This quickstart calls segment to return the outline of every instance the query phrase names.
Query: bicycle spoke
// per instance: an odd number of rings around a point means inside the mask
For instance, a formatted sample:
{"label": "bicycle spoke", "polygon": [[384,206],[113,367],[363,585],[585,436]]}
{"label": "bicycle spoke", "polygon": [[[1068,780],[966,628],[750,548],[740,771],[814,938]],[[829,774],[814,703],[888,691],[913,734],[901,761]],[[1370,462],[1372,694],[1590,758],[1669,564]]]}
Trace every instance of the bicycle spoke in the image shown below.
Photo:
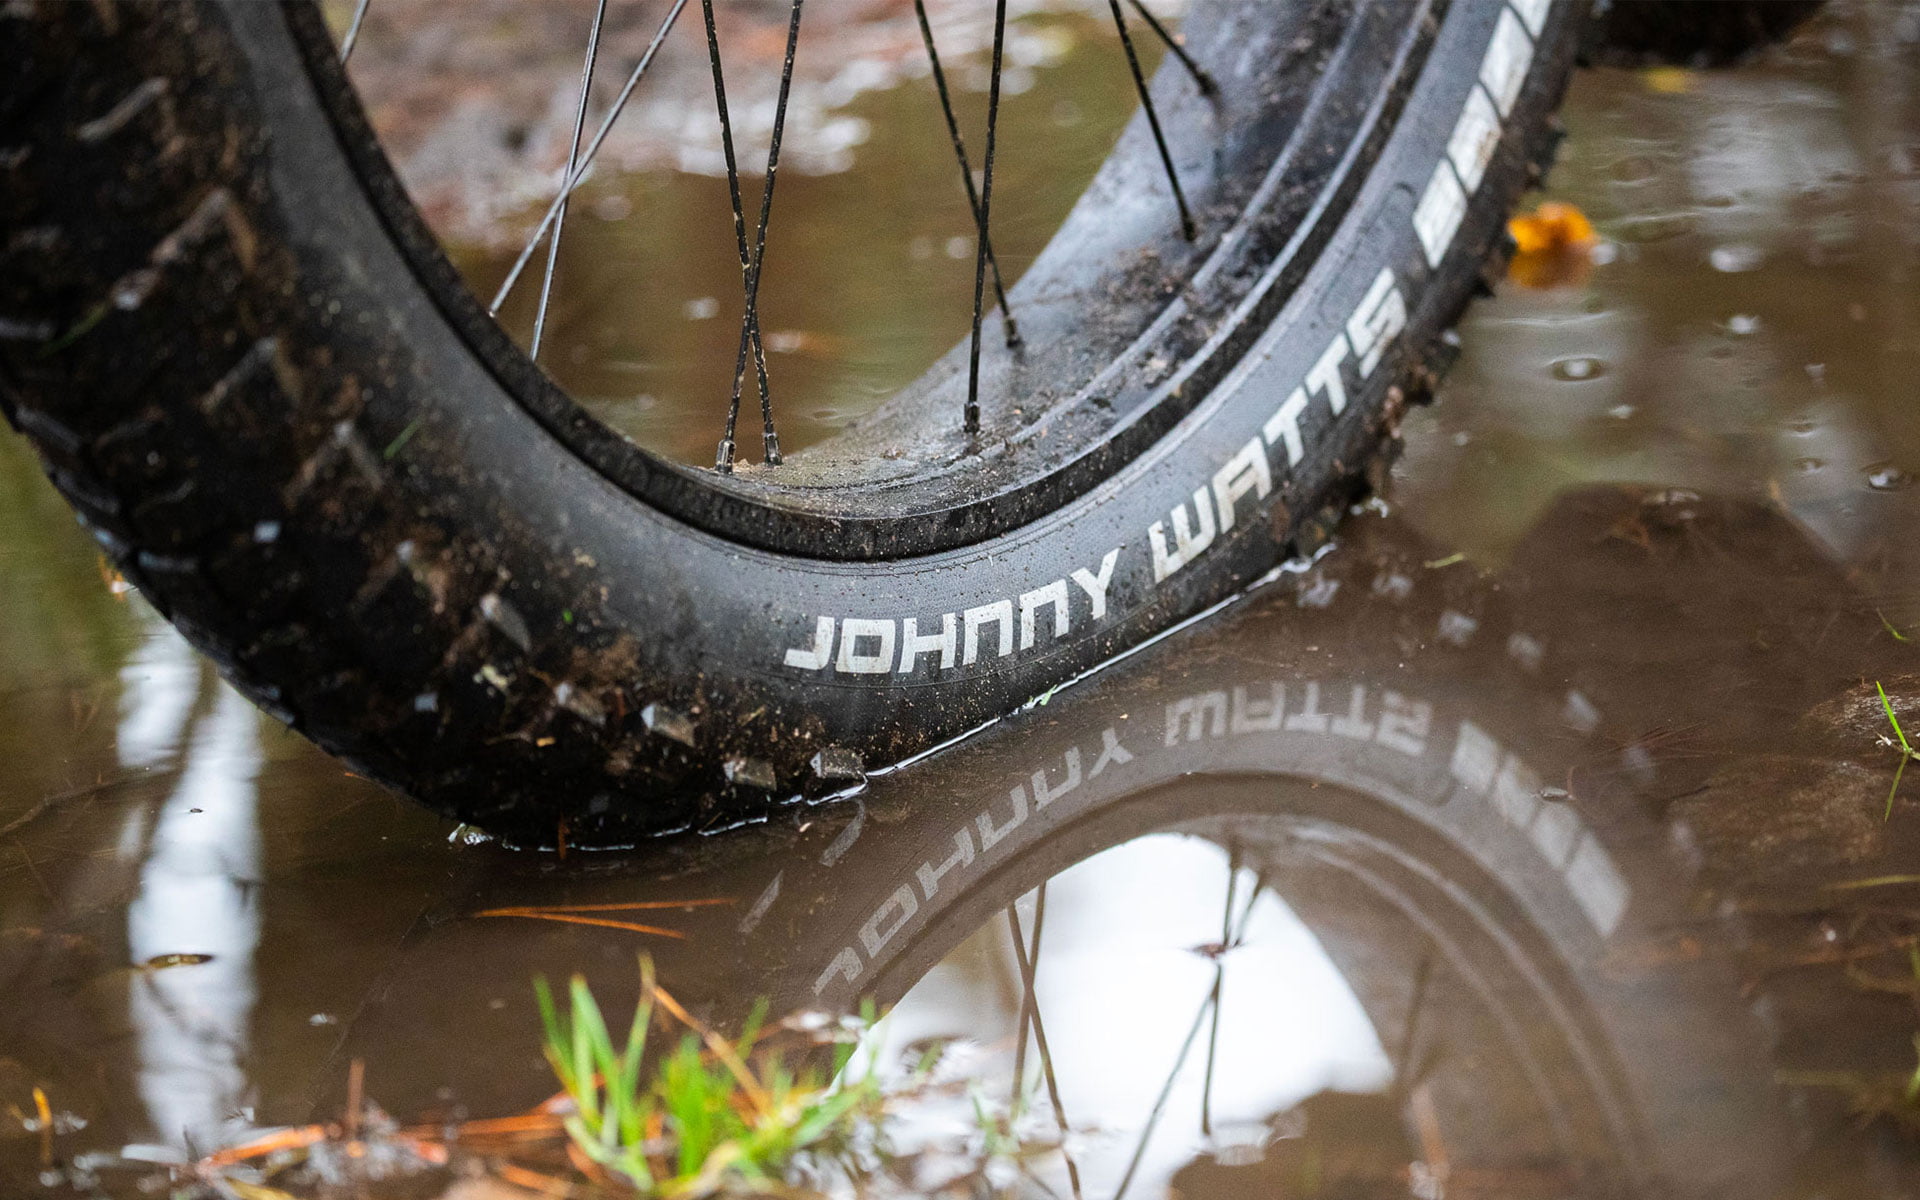
{"label": "bicycle spoke", "polygon": [[[744,348],[750,338],[760,395],[763,423],[763,463],[777,466],[782,460],[774,425],[764,348],[759,336],[757,305],[764,264],[771,208],[791,86],[804,0],[793,0],[771,139],[764,187],[755,235],[753,265],[747,287],[746,306],[742,328],[742,344]],[[736,364],[733,402],[737,407],[745,372]]]}
{"label": "bicycle spoke", "polygon": [[1196,229],[1154,105],[1119,0],[1109,0],[1111,12],[1135,83],[1136,89],[1145,111],[1151,131],[1168,178],[1179,212],[1183,236],[1190,242],[1196,238]]}
{"label": "bicycle spoke", "polygon": [[1403,1091],[1411,1090],[1415,1080],[1415,1056],[1422,1030],[1421,1021],[1427,999],[1433,961],[1429,955],[1423,955],[1416,968],[1405,1021],[1395,1064],[1395,1087]]}
{"label": "bicycle spoke", "polygon": [[757,305],[759,284],[764,263],[767,235],[804,0],[793,0],[770,145],[765,182],[753,246],[752,260],[745,279],[745,304],[726,430],[716,458],[716,468],[724,472],[732,470],[733,436],[743,392],[747,359],[751,349],[760,394],[763,425],[763,462],[777,466],[782,460],[775,431],[763,347],[756,335],[758,327]]}
{"label": "bicycle spoke", "polygon": [[[604,23],[607,0],[598,0],[589,36],[566,167],[563,173],[563,181],[573,175],[577,161],[600,37]],[[529,350],[529,357],[537,361],[543,337],[567,210],[564,188],[562,200],[548,245],[548,252]]]}
{"label": "bicycle spoke", "polygon": [[1157,1097],[1114,1196],[1114,1200],[1122,1200],[1129,1188],[1144,1157],[1145,1151],[1169,1100],[1174,1085],[1190,1053],[1205,1020],[1214,1003],[1213,993],[1209,992],[1195,1016],[1172,1066]]}
{"label": "bicycle spoke", "polygon": [[[1046,884],[1043,880],[1038,889],[1030,952],[1024,943],[1014,910],[1009,908],[1016,959],[1023,981],[1022,1020],[1019,1033],[1020,1047],[1024,1051],[1027,1026],[1031,1027],[1052,1109],[1062,1140],[1061,1153],[1067,1167],[1071,1191],[1076,1200],[1081,1200],[1083,1193],[1077,1162],[1064,1145],[1068,1132],[1068,1124],[1035,991],[1038,959],[1045,916]],[[1016,1065],[1016,1088],[1024,1077],[1023,1067]]]}
{"label": "bicycle spoke", "polygon": [[980,339],[987,250],[990,242],[990,213],[996,146],[997,118],[1001,89],[1007,6],[1006,0],[996,0],[989,100],[980,202],[977,208],[976,265],[971,336],[968,393],[964,415],[964,429],[969,434],[979,433],[979,393]]}
{"label": "bicycle spoke", "polygon": [[[748,241],[710,0],[703,0],[734,209],[736,244],[742,250],[745,300],[735,374],[724,435],[716,455],[716,469],[732,470],[739,406],[744,394],[746,364],[751,357],[760,391],[764,461],[773,466],[781,462],[758,307],[769,220],[804,0],[793,0],[760,212],[752,240]],[[986,275],[990,268],[1008,347],[1017,350],[1021,341],[991,237],[991,204],[1005,48],[1007,0],[997,0],[985,148],[980,181],[977,188],[923,0],[914,5],[976,229],[975,282],[964,427],[972,435],[980,431],[981,332],[984,320]],[[558,252],[558,239],[570,197],[583,181],[611,130],[689,0],[675,0],[583,151],[579,149],[592,66],[585,70],[566,177],[490,301],[488,312],[496,316],[545,237],[552,234],[530,352],[536,355],[543,340]],[[1119,0],[1110,0],[1110,8],[1180,213],[1183,234],[1191,241],[1196,229],[1140,65]],[[1203,92],[1214,90],[1212,81],[1187,54],[1161,22],[1137,0],[1129,0],[1153,30],[1184,63]],[[360,0],[341,53],[349,54],[370,0]],[[603,19],[598,11],[588,59],[592,59]]]}
{"label": "bicycle spoke", "polygon": [[1215,977],[1212,992],[1213,1005],[1203,1084],[1200,1121],[1202,1136],[1212,1136],[1210,1103],[1216,1064],[1224,974],[1225,955],[1232,933],[1233,911],[1238,870],[1238,848],[1236,844],[1229,851],[1229,873],[1222,915],[1221,952],[1215,963]]}
{"label": "bicycle spoke", "polygon": [[[1158,1124],[1179,1074],[1184,1065],[1203,1024],[1218,1003],[1218,991],[1214,988],[1203,1000],[1161,1089],[1113,1199],[1122,1200],[1130,1186],[1144,1157],[1146,1148]],[[1222,949],[1223,955],[1240,944],[1251,918],[1254,905],[1265,884],[1265,874],[1256,875],[1236,927],[1230,920],[1227,927],[1232,932]]]}
{"label": "bicycle spoke", "polygon": [[[1029,960],[1025,948],[1016,902],[1006,908],[1005,912],[1022,981],[1022,995],[1016,1022],[1015,1056],[1011,1082],[1010,1112],[1016,1120],[1023,1107],[1026,1077],[1026,1055],[1033,1009],[1035,998]],[[1036,946],[1039,923],[1036,921]]]}
{"label": "bicycle spoke", "polygon": [[[747,236],[737,162],[712,0],[702,0],[704,20],[715,90],[716,106],[721,129],[723,153],[726,166],[731,206],[744,291],[752,268],[752,256]],[[740,390],[736,386],[722,440],[716,454],[716,469],[725,472],[732,470],[735,452],[735,437]],[[757,349],[761,343],[756,311],[752,316],[751,335]],[[759,381],[763,393],[767,387],[764,372]],[[737,364],[737,376],[742,364]]]}
{"label": "bicycle spoke", "polygon": [[1263,871],[1256,874],[1239,918],[1237,928],[1233,938],[1228,944],[1227,949],[1231,950],[1241,945],[1245,935],[1247,926],[1251,919],[1252,911],[1260,893],[1266,886],[1266,875]]}
{"label": "bicycle spoke", "polygon": [[348,28],[342,40],[340,51],[340,59],[343,64],[347,62],[351,55],[361,30],[363,22],[369,8],[371,0],[358,0]]}
{"label": "bicycle spoke", "polygon": [[1193,60],[1183,45],[1146,6],[1143,0],[1130,0],[1133,7],[1168,49],[1185,67],[1203,95],[1211,96],[1217,93],[1217,85],[1211,76]]}
{"label": "bicycle spoke", "polygon": [[606,138],[689,0],[674,0],[673,4],[590,141],[575,170],[566,177],[560,190],[542,217],[488,306],[489,315],[496,315],[568,198],[585,177]]}
{"label": "bicycle spoke", "polygon": [[[924,0],[914,0],[918,23],[945,121],[960,170],[970,210],[977,228],[981,228],[980,204],[969,160],[951,100],[947,79],[938,53]],[[990,238],[985,238],[985,251],[999,307],[1003,315],[1005,339],[1009,348],[1019,348],[1021,340],[1005,291],[1002,275]]]}

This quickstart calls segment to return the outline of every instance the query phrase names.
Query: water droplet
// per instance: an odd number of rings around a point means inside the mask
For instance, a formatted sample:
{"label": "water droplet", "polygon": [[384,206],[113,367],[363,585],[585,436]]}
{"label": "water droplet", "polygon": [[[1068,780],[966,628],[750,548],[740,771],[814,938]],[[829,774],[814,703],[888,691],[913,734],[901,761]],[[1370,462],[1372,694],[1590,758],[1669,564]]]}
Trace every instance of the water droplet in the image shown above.
{"label": "water droplet", "polygon": [[1867,478],[1868,485],[1875,490],[1888,491],[1902,490],[1912,484],[1912,476],[1907,472],[1890,464],[1878,464],[1868,469]]}
{"label": "water droplet", "polygon": [[1820,470],[1825,464],[1823,460],[1812,457],[1803,457],[1796,460],[1795,464],[1796,468],[1803,472],[1812,472]]}
{"label": "water droplet", "polygon": [[1587,356],[1575,356],[1555,361],[1551,367],[1551,374],[1556,379],[1564,381],[1583,381],[1596,378],[1605,373],[1605,364],[1599,359]]}
{"label": "water droplet", "polygon": [[1633,405],[1627,404],[1619,404],[1608,410],[1608,415],[1618,420],[1626,420],[1632,417],[1636,411]]}
{"label": "water droplet", "polygon": [[1715,248],[1709,252],[1709,262],[1717,270],[1728,273],[1744,272],[1756,269],[1765,261],[1765,251],[1760,247],[1750,243],[1730,243]]}
{"label": "water droplet", "polygon": [[1729,318],[1727,325],[1729,331],[1737,335],[1747,335],[1756,332],[1760,327],[1761,322],[1758,316],[1747,314],[1737,314]]}
{"label": "water droplet", "polygon": [[1786,428],[1791,432],[1798,435],[1807,435],[1813,433],[1818,427],[1817,422],[1810,418],[1793,418],[1786,423]]}
{"label": "water droplet", "polygon": [[1644,244],[1663,241],[1689,233],[1694,229],[1695,219],[1691,214],[1683,212],[1646,214],[1627,218],[1615,224],[1615,234],[1621,241]]}

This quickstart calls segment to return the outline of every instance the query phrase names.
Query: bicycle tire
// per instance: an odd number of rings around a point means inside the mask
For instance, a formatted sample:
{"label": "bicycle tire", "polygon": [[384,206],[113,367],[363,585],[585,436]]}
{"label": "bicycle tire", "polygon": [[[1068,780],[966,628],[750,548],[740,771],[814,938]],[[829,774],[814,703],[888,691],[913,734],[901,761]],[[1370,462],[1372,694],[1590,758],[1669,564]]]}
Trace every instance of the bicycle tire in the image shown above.
{"label": "bicycle tire", "polygon": [[18,66],[1,85],[0,405],[124,575],[260,706],[372,778],[520,845],[617,844],[664,832],[721,827],[835,790],[974,728],[1226,598],[1288,554],[1310,548],[1391,460],[1405,406],[1427,398],[1450,353],[1448,332],[1503,250],[1505,214],[1548,159],[1584,12],[1568,0],[1398,0],[1374,5],[1254,6],[1221,0],[1189,20],[1193,47],[1243,113],[1197,155],[1216,219],[1192,249],[1157,232],[1135,262],[1100,255],[1102,233],[1152,222],[1138,119],[1049,254],[1060,273],[1111,285],[1100,312],[1043,312],[1043,364],[1075,357],[1061,330],[1097,341],[1108,313],[1135,312],[1176,355],[1121,361],[1111,395],[1084,386],[1027,417],[1008,399],[983,445],[962,450],[923,413],[897,404],[860,435],[869,447],[928,430],[918,468],[847,483],[830,458],[787,493],[751,471],[732,483],[652,459],[587,417],[505,341],[433,246],[355,108],[314,9],[230,2],[197,5],[13,5],[3,18]]}

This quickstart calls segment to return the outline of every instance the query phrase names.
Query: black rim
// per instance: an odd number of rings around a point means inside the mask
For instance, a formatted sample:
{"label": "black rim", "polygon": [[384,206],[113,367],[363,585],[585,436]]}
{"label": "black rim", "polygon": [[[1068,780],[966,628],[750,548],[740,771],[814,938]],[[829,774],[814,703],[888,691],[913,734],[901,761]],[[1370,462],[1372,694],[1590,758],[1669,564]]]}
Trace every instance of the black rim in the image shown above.
{"label": "black rim", "polygon": [[[509,395],[567,448],[627,494],[706,532],[749,546],[829,560],[882,560],[957,549],[1044,517],[1111,476],[1167,434],[1205,398],[1294,290],[1334,231],[1393,130],[1435,38],[1449,0],[1404,0],[1306,16],[1292,59],[1253,77],[1215,72],[1221,95],[1203,98],[1171,55],[1156,90],[1177,98],[1161,115],[1176,130],[1206,129],[1212,148],[1211,175],[1189,189],[1200,217],[1199,241],[1187,244],[1169,208],[1135,244],[1152,278],[1135,269],[1132,291],[1114,291],[1114,271],[1080,248],[1081,230],[1099,219],[1078,209],[1013,294],[1086,290],[1091,275],[1101,296],[1121,295],[1075,332],[1109,352],[1061,351],[1040,370],[1017,371],[995,353],[982,436],[965,435],[957,411],[933,393],[965,387],[965,341],[856,430],[770,471],[724,475],[668,461],[631,443],[572,401],[495,322],[451,264],[405,193],[359,103],[316,5],[289,1],[286,14],[311,79],[376,212],[444,316]],[[1150,173],[1165,187],[1153,139],[1136,130],[1102,169],[1102,177]],[[1205,61],[1209,11],[1253,9],[1215,0],[1190,18],[1196,55]],[[1053,392],[1033,376],[1080,381]],[[1235,109],[1233,97],[1250,93],[1261,101]],[[883,455],[904,440],[916,453]]]}

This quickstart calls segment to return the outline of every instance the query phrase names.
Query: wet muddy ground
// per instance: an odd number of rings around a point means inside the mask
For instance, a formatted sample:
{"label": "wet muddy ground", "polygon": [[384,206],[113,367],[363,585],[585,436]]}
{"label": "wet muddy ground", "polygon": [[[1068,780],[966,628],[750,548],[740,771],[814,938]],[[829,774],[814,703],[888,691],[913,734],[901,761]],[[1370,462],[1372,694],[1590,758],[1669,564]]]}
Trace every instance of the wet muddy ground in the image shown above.
{"label": "wet muddy ground", "polygon": [[[1592,256],[1548,263],[1474,308],[1440,403],[1411,417],[1391,493],[1349,521],[1332,552],[1204,622],[924,763],[874,780],[852,802],[786,812],[764,826],[625,856],[513,854],[382,793],[251,710],[111,575],[16,440],[0,449],[0,1193],[153,1196],[197,1178],[217,1194],[532,1195],[575,1169],[553,1143],[521,1144],[463,1122],[523,1113],[555,1092],[531,981],[583,975],[616,1025],[640,993],[639,955],[693,1015],[732,1035],[762,997],[776,1015],[892,1005],[875,1052],[886,1065],[939,1046],[936,1075],[894,1114],[902,1187],[1055,1196],[1906,1197],[1920,1194],[1920,773],[1905,781],[1893,715],[1920,730],[1920,441],[1913,387],[1920,359],[1920,10],[1841,6],[1780,50],[1728,72],[1598,70],[1579,77],[1550,194],[1587,212],[1602,239]],[[331,1121],[319,1144],[199,1169],[217,1150]],[[693,188],[641,170],[622,189]],[[936,352],[945,327],[898,334]]]}

